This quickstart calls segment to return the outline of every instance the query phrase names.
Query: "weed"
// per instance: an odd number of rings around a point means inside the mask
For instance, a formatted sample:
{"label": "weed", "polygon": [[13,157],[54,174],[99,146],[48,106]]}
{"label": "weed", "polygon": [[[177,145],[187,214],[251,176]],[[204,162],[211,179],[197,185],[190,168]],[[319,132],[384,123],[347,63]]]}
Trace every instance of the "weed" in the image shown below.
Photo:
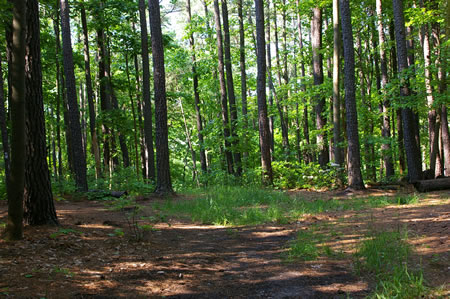
{"label": "weed", "polygon": [[419,197],[417,194],[414,194],[410,195],[405,195],[397,196],[395,199],[397,204],[400,205],[414,204],[419,202]]}
{"label": "weed", "polygon": [[307,261],[314,260],[319,257],[319,251],[316,245],[317,242],[316,237],[313,232],[307,231],[300,231],[297,236],[296,240],[290,244],[288,255],[288,259],[293,260],[298,260],[296,259]]}
{"label": "weed", "polygon": [[51,234],[50,237],[50,238],[54,239],[62,235],[75,234],[77,234],[82,235],[83,233],[79,231],[72,229],[68,228],[68,229],[61,228],[56,232]]}
{"label": "weed", "polygon": [[355,255],[356,261],[356,268],[358,272],[365,271],[374,274],[377,280],[376,290],[372,296],[374,298],[417,298],[427,294],[427,288],[424,284],[422,271],[411,271],[408,267],[408,258],[411,253],[411,249],[410,245],[406,243],[408,236],[406,231],[397,231],[395,232],[372,232],[367,240],[364,241]]}

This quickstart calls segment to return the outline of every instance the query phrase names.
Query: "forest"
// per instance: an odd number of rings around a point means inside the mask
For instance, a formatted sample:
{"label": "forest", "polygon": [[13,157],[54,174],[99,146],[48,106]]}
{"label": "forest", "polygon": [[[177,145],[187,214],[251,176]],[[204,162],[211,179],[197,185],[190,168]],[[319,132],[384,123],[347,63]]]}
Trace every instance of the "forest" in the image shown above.
{"label": "forest", "polygon": [[450,294],[450,281],[445,276],[450,258],[449,248],[450,148],[448,105],[450,5],[444,0],[253,0],[132,0],[0,0],[0,229],[0,282],[0,295],[31,297],[110,298],[150,296],[207,298],[288,297],[313,298],[367,297],[382,298],[444,297]]}

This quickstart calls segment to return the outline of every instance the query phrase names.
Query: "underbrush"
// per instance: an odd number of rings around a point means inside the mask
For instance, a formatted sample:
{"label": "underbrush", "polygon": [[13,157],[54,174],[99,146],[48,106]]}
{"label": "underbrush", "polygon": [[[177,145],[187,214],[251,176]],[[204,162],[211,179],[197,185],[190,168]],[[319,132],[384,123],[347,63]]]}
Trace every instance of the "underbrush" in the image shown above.
{"label": "underbrush", "polygon": [[363,241],[355,255],[355,261],[356,269],[358,273],[368,273],[376,277],[376,288],[374,292],[370,297],[375,298],[420,298],[428,294],[429,289],[425,286],[421,269],[410,269],[408,265],[410,261],[409,259],[412,252],[411,246],[407,242],[408,236],[406,231],[398,231],[390,232],[384,231],[382,232],[373,232],[369,235],[367,240]]}
{"label": "underbrush", "polygon": [[206,224],[225,225],[254,225],[273,222],[280,223],[288,223],[296,220],[307,214],[312,215],[327,212],[351,210],[355,211],[362,210],[366,208],[381,207],[392,204],[402,203],[408,201],[401,196],[395,198],[385,197],[352,198],[343,200],[333,199],[326,199],[308,200],[299,196],[293,197],[284,192],[264,189],[256,187],[244,188],[246,187],[216,186],[205,189],[194,189],[184,193],[194,198],[192,200],[176,201],[169,199],[163,203],[154,205],[152,209],[164,211],[169,214],[188,217],[193,221]]}

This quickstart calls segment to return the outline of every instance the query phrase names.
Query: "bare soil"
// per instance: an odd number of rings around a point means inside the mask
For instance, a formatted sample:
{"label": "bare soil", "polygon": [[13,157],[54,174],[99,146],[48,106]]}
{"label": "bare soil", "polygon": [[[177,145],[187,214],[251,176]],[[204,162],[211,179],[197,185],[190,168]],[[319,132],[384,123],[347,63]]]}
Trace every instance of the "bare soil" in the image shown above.
{"label": "bare soil", "polygon": [[[23,298],[141,298],[157,297],[180,298],[364,298],[374,289],[373,277],[355,274],[352,254],[369,230],[380,230],[407,229],[410,243],[414,246],[414,266],[420,266],[423,270],[426,282],[430,287],[441,287],[440,293],[450,297],[450,191],[423,194],[418,204],[369,209],[357,212],[347,211],[307,215],[289,224],[272,224],[253,226],[227,227],[204,225],[181,219],[167,219],[167,223],[154,224],[155,230],[146,232],[142,240],[135,241],[123,211],[113,211],[101,201],[81,201],[67,200],[55,202],[61,226],[26,227],[23,241],[11,242],[0,240],[0,297]],[[321,257],[314,261],[287,261],[285,257],[289,242],[295,239],[299,231],[312,227],[327,236],[323,244],[340,254],[334,257]],[[306,200],[315,200],[319,198],[337,198],[344,200],[351,196],[394,196],[396,191],[370,190],[354,193],[291,191],[292,195],[300,195]],[[164,200],[159,198],[141,198],[139,204],[146,207],[144,212],[149,215],[155,212],[151,210],[152,203]],[[0,201],[0,223],[6,223],[6,202]],[[183,196],[177,196],[174,200],[190,200]]]}

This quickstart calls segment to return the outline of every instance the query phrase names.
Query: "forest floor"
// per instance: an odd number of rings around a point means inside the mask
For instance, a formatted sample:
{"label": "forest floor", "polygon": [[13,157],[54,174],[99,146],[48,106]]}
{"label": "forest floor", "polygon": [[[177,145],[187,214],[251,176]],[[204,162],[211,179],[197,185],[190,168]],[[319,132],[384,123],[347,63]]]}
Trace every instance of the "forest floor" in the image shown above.
{"label": "forest floor", "polygon": [[[94,201],[67,199],[55,202],[61,226],[25,227],[24,240],[16,242],[0,241],[0,297],[25,298],[194,298],[359,298],[368,296],[375,288],[374,276],[369,273],[356,273],[354,263],[354,252],[368,231],[407,229],[408,241],[413,247],[413,264],[422,268],[426,285],[438,289],[441,296],[450,296],[450,191],[441,191],[422,194],[418,203],[405,205],[390,205],[380,208],[369,208],[358,211],[335,211],[303,216],[286,224],[273,223],[253,226],[220,226],[195,223],[182,217],[169,217],[151,226],[134,226],[124,211],[114,211],[103,201]],[[327,237],[322,240],[333,254],[308,261],[286,259],[286,252],[298,233],[313,229]],[[337,191],[318,192],[306,191],[290,191],[290,196],[301,196],[304,200],[335,199],[344,201],[352,197],[395,196],[396,192],[414,192],[410,189],[399,191],[370,190],[350,194]],[[148,197],[137,200],[149,220],[155,218],[154,204],[167,199]],[[6,201],[0,201],[0,223],[6,223]],[[191,196],[177,195],[171,200],[184,201],[192,200]],[[139,236],[132,232],[137,227]]]}

